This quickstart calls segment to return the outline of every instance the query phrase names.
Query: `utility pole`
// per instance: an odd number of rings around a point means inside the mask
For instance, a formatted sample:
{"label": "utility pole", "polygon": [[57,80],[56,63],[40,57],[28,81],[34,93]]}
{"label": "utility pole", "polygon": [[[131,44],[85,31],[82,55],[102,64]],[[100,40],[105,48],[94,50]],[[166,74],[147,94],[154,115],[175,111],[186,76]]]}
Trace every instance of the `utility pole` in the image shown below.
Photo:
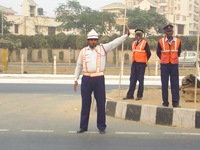
{"label": "utility pole", "polygon": [[2,14],[1,13],[2,19],[2,37],[3,35],[3,10],[1,10]]}
{"label": "utility pole", "polygon": [[0,12],[1,10],[1,15],[2,19],[1,17],[2,21],[2,30],[1,28],[2,32],[2,37],[4,33],[3,32],[3,10],[9,9],[7,8],[4,9],[1,9]]}
{"label": "utility pole", "polygon": [[170,0],[168,0],[168,14],[167,18],[168,16],[167,23],[168,24],[169,24],[169,20],[170,10]]}
{"label": "utility pole", "polygon": [[200,5],[199,7],[198,22],[198,30],[197,43],[197,47],[196,62],[196,72],[195,87],[195,96],[194,100],[195,106],[194,106],[196,110],[196,106],[197,92],[197,79],[199,66],[198,59],[199,55],[198,57],[199,51],[199,37],[200,31],[199,33],[200,27]]}
{"label": "utility pole", "polygon": [[174,24],[174,35],[175,37],[177,32],[176,29],[176,22],[175,24],[176,20],[176,15],[175,10],[176,12],[175,5],[176,7],[175,2],[177,1],[174,1],[173,4],[173,10],[174,22],[173,20]]}
{"label": "utility pole", "polygon": [[[122,56],[121,65],[121,69],[119,83],[119,97],[120,95],[120,91],[121,81],[121,77],[123,74],[123,69],[124,65],[123,67],[124,63],[124,55],[123,51],[124,47],[124,43],[122,43],[122,47],[121,58]],[[126,4],[125,2],[125,10],[124,21],[123,32],[123,36],[125,34],[125,30],[126,18],[127,4],[127,0],[125,0]]]}

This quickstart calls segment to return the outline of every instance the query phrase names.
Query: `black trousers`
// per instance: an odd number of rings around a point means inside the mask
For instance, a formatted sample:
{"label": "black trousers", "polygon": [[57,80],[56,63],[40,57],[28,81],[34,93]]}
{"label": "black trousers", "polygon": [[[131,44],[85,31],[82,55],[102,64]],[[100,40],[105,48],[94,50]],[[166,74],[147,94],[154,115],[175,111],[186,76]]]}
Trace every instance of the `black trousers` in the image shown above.
{"label": "black trousers", "polygon": [[162,90],[162,95],[163,103],[169,105],[168,98],[168,92],[169,76],[170,76],[171,91],[172,95],[172,104],[174,105],[179,104],[179,75],[178,64],[161,64],[161,74]]}
{"label": "black trousers", "polygon": [[105,81],[104,76],[95,77],[83,76],[82,79],[81,87],[82,105],[81,115],[80,124],[80,128],[87,130],[88,128],[89,117],[91,104],[91,96],[92,92],[94,92],[94,96],[96,100],[97,106],[97,128],[100,130],[105,130],[106,127],[105,106],[106,99],[105,94]]}
{"label": "black trousers", "polygon": [[131,68],[130,82],[129,89],[127,95],[127,97],[132,98],[134,98],[133,94],[134,94],[135,89],[137,81],[139,81],[139,85],[137,95],[137,97],[143,97],[144,81],[144,77],[146,65],[146,63],[137,63],[133,62]]}

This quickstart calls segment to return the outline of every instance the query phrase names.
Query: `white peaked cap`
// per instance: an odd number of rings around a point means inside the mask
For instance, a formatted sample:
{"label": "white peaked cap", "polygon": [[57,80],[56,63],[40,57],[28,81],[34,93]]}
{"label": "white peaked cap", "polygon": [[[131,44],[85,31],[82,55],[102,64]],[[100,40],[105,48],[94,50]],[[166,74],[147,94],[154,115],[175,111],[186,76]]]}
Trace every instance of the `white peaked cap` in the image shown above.
{"label": "white peaked cap", "polygon": [[96,31],[93,29],[88,33],[88,38],[86,39],[98,39],[98,35]]}

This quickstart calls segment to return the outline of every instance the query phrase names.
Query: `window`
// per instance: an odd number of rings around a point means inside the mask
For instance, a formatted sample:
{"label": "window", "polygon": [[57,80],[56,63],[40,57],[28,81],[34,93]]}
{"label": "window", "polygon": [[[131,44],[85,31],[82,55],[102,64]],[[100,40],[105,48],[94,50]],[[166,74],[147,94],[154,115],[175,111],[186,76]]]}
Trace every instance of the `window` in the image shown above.
{"label": "window", "polygon": [[179,20],[180,16],[178,15],[176,15],[176,20]]}
{"label": "window", "polygon": [[188,53],[188,56],[196,56],[196,54],[194,53]]}
{"label": "window", "polygon": [[186,21],[186,16],[183,16],[183,21]]}
{"label": "window", "polygon": [[38,26],[35,26],[35,33],[38,34]]}
{"label": "window", "polygon": [[48,27],[48,35],[55,34],[55,27]]}
{"label": "window", "polygon": [[184,25],[178,25],[178,34],[184,34]]}
{"label": "window", "polygon": [[175,13],[174,12],[172,8],[171,10],[171,14]]}
{"label": "window", "polygon": [[192,28],[192,23],[189,23],[189,28]]}
{"label": "window", "polygon": [[15,31],[13,31],[17,34],[18,34],[18,30],[19,26],[20,25],[16,24],[14,26]]}
{"label": "window", "polygon": [[178,10],[180,10],[180,3],[178,6]]}
{"label": "window", "polygon": [[192,4],[189,5],[189,10],[192,10]]}

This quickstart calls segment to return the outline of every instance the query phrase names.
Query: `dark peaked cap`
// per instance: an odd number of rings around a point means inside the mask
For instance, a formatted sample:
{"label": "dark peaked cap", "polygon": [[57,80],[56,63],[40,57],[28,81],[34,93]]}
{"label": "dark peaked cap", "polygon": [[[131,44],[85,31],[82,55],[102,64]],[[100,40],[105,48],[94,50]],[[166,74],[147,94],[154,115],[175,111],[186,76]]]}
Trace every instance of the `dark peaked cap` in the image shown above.
{"label": "dark peaked cap", "polygon": [[136,29],[135,32],[136,35],[141,35],[145,32],[141,29]]}
{"label": "dark peaked cap", "polygon": [[169,31],[173,30],[173,25],[169,24],[167,25],[163,28],[165,31]]}

